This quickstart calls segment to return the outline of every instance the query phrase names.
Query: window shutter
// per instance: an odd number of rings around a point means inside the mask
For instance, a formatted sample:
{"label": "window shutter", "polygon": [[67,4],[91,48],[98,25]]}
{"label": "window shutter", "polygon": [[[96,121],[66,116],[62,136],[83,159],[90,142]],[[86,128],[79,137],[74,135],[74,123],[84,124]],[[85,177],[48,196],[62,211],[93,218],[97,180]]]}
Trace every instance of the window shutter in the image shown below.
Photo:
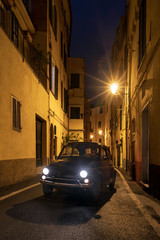
{"label": "window shutter", "polygon": [[55,97],[57,101],[58,99],[58,69],[56,65],[55,67]]}
{"label": "window shutter", "polygon": [[16,99],[15,98],[11,98],[13,99],[13,128],[16,128]]}
{"label": "window shutter", "polygon": [[51,53],[49,56],[49,87],[51,91],[52,88],[52,66]]}
{"label": "window shutter", "polygon": [[20,109],[21,105],[19,101],[17,101],[17,117],[16,121],[17,119],[16,124],[16,128],[21,129],[21,122]]}

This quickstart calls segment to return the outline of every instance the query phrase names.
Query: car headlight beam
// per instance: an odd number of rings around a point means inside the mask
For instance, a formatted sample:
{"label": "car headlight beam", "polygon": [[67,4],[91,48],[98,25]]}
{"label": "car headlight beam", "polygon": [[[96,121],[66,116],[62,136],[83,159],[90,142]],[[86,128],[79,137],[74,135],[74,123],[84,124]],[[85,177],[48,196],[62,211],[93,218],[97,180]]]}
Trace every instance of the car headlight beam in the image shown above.
{"label": "car headlight beam", "polygon": [[43,174],[46,175],[48,175],[49,171],[49,169],[48,168],[44,168],[43,170]]}
{"label": "car headlight beam", "polygon": [[88,174],[87,171],[83,170],[80,172],[80,176],[83,178],[86,178]]}

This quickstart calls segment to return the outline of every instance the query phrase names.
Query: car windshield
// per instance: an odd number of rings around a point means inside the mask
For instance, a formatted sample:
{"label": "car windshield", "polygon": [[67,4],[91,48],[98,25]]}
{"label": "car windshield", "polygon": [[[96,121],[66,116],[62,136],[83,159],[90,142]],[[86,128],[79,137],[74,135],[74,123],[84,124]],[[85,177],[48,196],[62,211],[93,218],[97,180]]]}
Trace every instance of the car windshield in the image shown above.
{"label": "car windshield", "polygon": [[93,146],[91,145],[87,146],[89,145],[83,145],[79,144],[81,145],[70,146],[70,145],[65,146],[62,150],[59,156],[59,158],[70,157],[82,157],[93,158],[97,158],[99,154],[99,147],[94,145]]}

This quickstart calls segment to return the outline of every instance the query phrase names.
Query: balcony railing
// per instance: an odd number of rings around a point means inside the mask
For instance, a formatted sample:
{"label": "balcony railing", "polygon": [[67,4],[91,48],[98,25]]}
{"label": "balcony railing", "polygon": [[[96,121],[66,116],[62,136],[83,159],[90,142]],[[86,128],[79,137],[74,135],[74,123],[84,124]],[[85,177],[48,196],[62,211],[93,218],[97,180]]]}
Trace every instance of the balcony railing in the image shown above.
{"label": "balcony railing", "polygon": [[13,12],[5,7],[1,0],[0,1],[0,26],[4,31],[8,37],[12,42],[15,46],[24,59],[22,60],[26,60],[44,87],[47,89],[47,63],[48,65],[47,57],[44,56],[42,51],[40,51],[34,47],[34,45],[27,41],[27,39],[26,32],[23,31],[20,26],[16,17]]}

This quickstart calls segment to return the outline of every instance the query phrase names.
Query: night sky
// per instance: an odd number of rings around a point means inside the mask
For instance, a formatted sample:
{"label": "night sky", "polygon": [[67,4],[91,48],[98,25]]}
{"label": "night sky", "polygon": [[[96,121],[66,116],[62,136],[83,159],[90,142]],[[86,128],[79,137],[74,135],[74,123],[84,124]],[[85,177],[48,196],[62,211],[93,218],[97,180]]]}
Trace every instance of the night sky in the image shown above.
{"label": "night sky", "polygon": [[99,80],[106,81],[106,75],[109,76],[110,72],[110,61],[112,44],[116,35],[116,31],[120,21],[120,17],[125,14],[125,9],[127,0],[71,0],[72,18],[72,27],[71,44],[70,53],[71,57],[83,57],[85,60],[85,72],[86,90],[85,88],[86,97],[92,98],[104,91],[105,85]]}

